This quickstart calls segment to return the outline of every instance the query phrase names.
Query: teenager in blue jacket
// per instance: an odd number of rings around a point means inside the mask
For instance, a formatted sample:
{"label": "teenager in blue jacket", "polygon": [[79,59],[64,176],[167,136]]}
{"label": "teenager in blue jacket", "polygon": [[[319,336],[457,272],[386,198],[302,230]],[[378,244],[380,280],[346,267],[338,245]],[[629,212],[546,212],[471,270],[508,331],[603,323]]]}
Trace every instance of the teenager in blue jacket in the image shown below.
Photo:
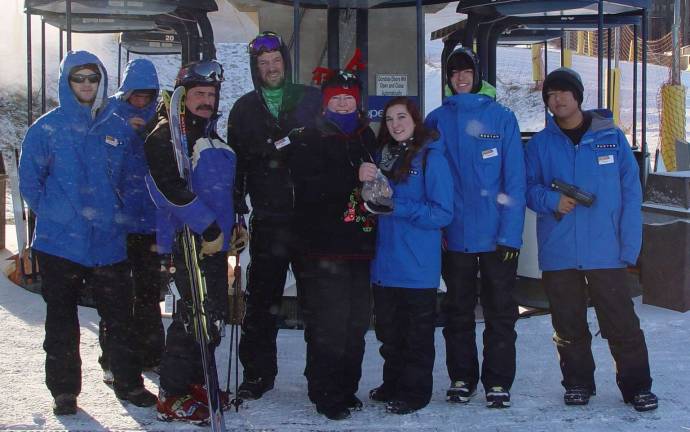
{"label": "teenager in blue jacket", "polygon": [[97,57],[85,51],[68,52],[61,65],[58,92],[60,105],[40,118],[29,128],[23,142],[19,169],[20,191],[37,218],[32,246],[40,267],[43,297],[46,302],[46,335],[44,343],[46,354],[46,383],[54,398],[54,413],[60,415],[77,413],[76,398],[81,389],[81,359],[79,353],[79,327],[77,304],[80,286],[86,283],[92,287],[98,312],[109,324],[110,341],[107,349],[113,362],[114,388],[116,395],[139,406],[152,406],[157,398],[143,387],[140,365],[130,346],[133,339],[129,316],[132,303],[125,244],[128,223],[121,199],[130,149],[130,137],[125,120],[117,115],[106,115],[101,110],[105,100],[107,85],[106,71]]}
{"label": "teenager in blue jacket", "polygon": [[[430,113],[426,122],[440,131],[451,171],[454,185],[454,219],[445,230],[447,248],[443,258],[443,278],[448,289],[441,307],[445,317],[446,362],[451,383],[447,396],[448,402],[467,403],[474,394],[480,378],[485,390],[488,408],[502,408],[510,406],[510,389],[514,380],[516,367],[515,324],[518,317],[518,307],[513,297],[519,253],[521,247],[525,208],[525,178],[524,155],[517,119],[511,111],[486,94],[489,85],[481,82],[479,65],[476,55],[470,50],[460,47],[451,53],[446,64],[446,72],[453,95],[445,99],[442,106]],[[480,376],[475,333],[475,310],[477,303],[477,271],[481,274],[480,298],[485,322],[482,368]]]}
{"label": "teenager in blue jacket", "polygon": [[[587,319],[587,305],[590,300],[595,309],[603,338],[607,339],[616,367],[616,381],[626,403],[632,403],[637,411],[654,410],[658,405],[657,397],[650,391],[652,383],[645,340],[630,297],[626,267],[636,264],[642,241],[641,189],[638,166],[624,134],[613,122],[611,113],[607,110],[581,111],[584,87],[578,73],[566,67],[551,71],[544,82],[543,99],[552,114],[545,128],[534,136],[527,145],[528,206],[538,214],[537,231],[542,278],[550,306],[565,391],[564,400],[567,405],[585,405],[596,390],[594,379],[595,368]],[[553,180],[560,180],[595,196],[593,204],[586,206],[552,188]]]}
{"label": "teenager in blue jacket", "polygon": [[[221,332],[228,311],[228,270],[227,253],[234,224],[233,192],[236,161],[235,154],[219,137],[215,130],[223,71],[222,65],[214,60],[191,63],[181,68],[177,76],[176,87],[184,86],[186,90],[183,140],[187,143],[187,153],[180,156],[189,158],[191,170],[191,186],[181,177],[171,141],[171,128],[167,113],[162,109],[156,126],[146,139],[144,148],[150,172],[145,179],[150,193],[157,207],[157,246],[159,253],[167,254],[176,270],[173,275],[176,287],[181,297],[177,301],[172,323],[168,328],[165,350],[161,363],[159,401],[157,408],[159,421],[184,421],[197,424],[208,421],[209,414],[200,349],[195,339],[190,313],[192,301],[189,277],[180,240],[183,227],[187,225],[200,241],[199,266],[205,277],[207,292],[206,319],[215,324],[211,330],[214,347],[220,343]],[[228,406],[228,395],[223,392],[220,397],[224,409]]]}
{"label": "teenager in blue jacket", "polygon": [[[433,384],[433,369],[435,354],[434,340],[437,290],[440,283],[441,261],[441,229],[453,219],[453,188],[447,161],[433,131],[425,127],[420,113],[412,101],[404,97],[391,99],[385,108],[379,138],[381,149],[379,168],[388,178],[393,191],[393,206],[392,213],[379,216],[375,255],[371,269],[376,320],[376,334],[381,343],[380,353],[384,359],[383,384],[370,391],[370,399],[387,403],[386,410],[396,414],[406,414],[425,407],[430,401]],[[372,181],[378,169],[372,163],[364,163],[360,169],[360,180]]]}
{"label": "teenager in blue jacket", "polygon": [[[159,306],[162,278],[160,272],[160,259],[156,249],[155,222],[156,208],[147,190],[144,178],[148,171],[144,153],[145,125],[155,117],[159,84],[155,66],[148,59],[136,59],[129,62],[125,69],[122,83],[117,93],[108,98],[106,112],[120,116],[126,120],[132,133],[131,157],[137,162],[126,166],[127,174],[123,201],[130,217],[130,225],[127,240],[127,256],[131,268],[134,291],[133,324],[135,329],[136,351],[144,369],[157,369],[164,349],[165,337]],[[104,370],[104,382],[112,384],[112,375],[109,358],[105,349],[98,360]],[[103,348],[107,342],[107,323],[101,319],[99,326],[99,340]]]}

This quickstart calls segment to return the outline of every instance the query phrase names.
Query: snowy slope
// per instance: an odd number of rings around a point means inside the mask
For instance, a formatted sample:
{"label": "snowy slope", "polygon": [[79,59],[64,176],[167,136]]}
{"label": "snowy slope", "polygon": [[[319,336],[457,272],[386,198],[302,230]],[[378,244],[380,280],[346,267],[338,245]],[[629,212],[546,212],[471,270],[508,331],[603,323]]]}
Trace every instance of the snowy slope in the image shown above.
{"label": "snowy slope", "polygon": [[[443,338],[439,328],[436,335],[437,351],[432,402],[427,408],[409,416],[386,415],[382,405],[366,400],[367,391],[379,384],[382,363],[373,331],[366,333],[367,346],[358,396],[365,401],[365,408],[344,422],[332,422],[317,414],[306,395],[306,382],[302,375],[305,359],[305,349],[302,330],[281,330],[278,339],[279,373],[275,389],[260,400],[245,403],[238,413],[226,412],[226,424],[230,430],[241,431],[523,431],[573,431],[606,432],[663,431],[680,432],[690,430],[690,403],[686,394],[690,385],[690,352],[686,349],[690,336],[690,313],[682,314],[640,304],[636,302],[649,347],[655,390],[661,399],[660,407],[656,412],[639,413],[624,405],[615,384],[614,372],[607,344],[599,337],[594,338],[593,349],[598,368],[596,374],[598,393],[586,407],[567,407],[563,405],[558,364],[551,337],[552,331],[549,315],[534,317],[518,321],[518,373],[513,389],[513,407],[506,410],[490,410],[484,407],[483,391],[467,406],[452,405],[445,402],[446,376]],[[123,405],[102,381],[97,359],[99,353],[97,337],[98,319],[94,309],[80,308],[83,391],[79,398],[80,409],[77,415],[58,418],[52,414],[50,395],[44,384],[42,339],[45,307],[40,297],[15,286],[0,275],[0,324],[3,329],[0,356],[2,375],[0,398],[0,430],[61,429],[87,431],[110,429],[125,430],[183,430],[198,431],[204,429],[177,423],[161,423],[156,420],[154,410]],[[217,352],[221,383],[225,383],[228,348],[227,337]],[[147,374],[146,385],[150,390],[157,390],[157,375]],[[598,330],[592,310],[588,315],[593,334]]]}

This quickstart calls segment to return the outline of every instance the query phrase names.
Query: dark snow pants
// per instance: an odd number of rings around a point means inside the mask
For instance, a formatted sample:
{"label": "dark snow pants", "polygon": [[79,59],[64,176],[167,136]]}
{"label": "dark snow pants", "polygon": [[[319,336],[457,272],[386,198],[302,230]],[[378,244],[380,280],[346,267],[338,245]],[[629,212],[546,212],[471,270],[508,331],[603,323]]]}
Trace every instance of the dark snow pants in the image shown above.
{"label": "dark snow pants", "polygon": [[305,337],[309,359],[305,373],[307,378],[310,399],[319,406],[342,406],[346,399],[356,394],[361,376],[361,368],[365,346],[364,336],[369,327],[371,307],[371,296],[369,270],[370,260],[337,260],[313,258],[300,258],[297,266],[300,276],[303,315],[305,323]]}
{"label": "dark snow pants", "polygon": [[591,348],[591,334],[588,327],[587,316],[588,298],[594,307],[603,339],[607,338],[616,369],[616,380],[625,400],[632,399],[635,393],[641,390],[650,390],[652,384],[646,342],[631,300],[626,269],[612,269],[544,271],[542,278],[550,305],[553,326],[555,331],[554,339],[558,351],[563,378],[562,384],[566,388],[582,386],[595,390],[594,374],[595,366]]}
{"label": "dark snow pants", "polygon": [[[135,234],[129,234],[127,240],[128,265],[130,265],[134,291],[133,321],[132,325],[136,342],[135,351],[145,369],[159,365],[164,348],[165,340],[165,334],[160,311],[160,294],[163,287],[163,280],[160,269],[161,265],[161,258],[155,249],[156,242],[155,235]],[[101,318],[99,325],[99,340],[102,350],[99,362],[104,369],[110,369],[110,361],[105,346],[108,342],[107,322]]]}
{"label": "dark snow pants", "polygon": [[416,408],[422,408],[430,402],[433,385],[433,371],[435,355],[434,335],[435,331],[437,288],[420,289],[385,287],[374,285],[373,289],[376,337],[382,344],[379,351],[384,360],[383,373],[383,385],[388,393],[393,395],[392,399],[404,401]]}
{"label": "dark snow pants", "polygon": [[132,291],[128,264],[124,261],[116,264],[98,267],[86,267],[63,258],[34,250],[38,260],[42,283],[42,295],[46,303],[45,339],[43,347],[46,352],[46,383],[53,396],[65,393],[79,394],[81,390],[81,358],[79,352],[80,332],[77,305],[80,286],[87,284],[91,287],[99,315],[109,323],[109,341],[107,349],[112,360],[112,370],[114,377],[114,388],[119,391],[126,392],[142,386],[141,367],[132,347],[133,340],[131,327]]}
{"label": "dark snow pants", "polygon": [[295,239],[291,220],[272,220],[262,219],[252,216],[250,220],[250,262],[247,268],[247,284],[246,311],[242,326],[242,334],[239,345],[239,357],[244,369],[244,380],[262,378],[266,382],[273,382],[277,372],[277,354],[276,341],[278,329],[277,325],[282,303],[282,298],[288,269],[295,256]]}
{"label": "dark snow pants", "polygon": [[[160,372],[160,386],[168,396],[181,396],[189,393],[191,384],[205,384],[200,348],[195,337],[195,332],[191,316],[192,306],[192,300],[189,274],[185,265],[184,254],[177,245],[173,253],[173,258],[176,270],[173,276],[175,284],[182,298],[177,301],[172,322],[168,328],[165,349],[161,363]],[[226,320],[228,305],[228,272],[227,253],[223,251],[213,255],[207,256],[199,260],[199,265],[205,278],[207,291],[207,301],[206,305],[207,317],[211,322],[218,320]],[[220,342],[220,330],[213,327],[211,336],[215,342],[211,345],[215,348]]]}
{"label": "dark snow pants", "polygon": [[450,381],[463,381],[476,387],[480,377],[475,331],[475,310],[477,303],[477,271],[481,272],[481,287],[479,293],[485,324],[483,335],[483,359],[481,371],[481,381],[486,389],[496,386],[501,386],[507,389],[511,388],[516,372],[516,339],[515,324],[519,316],[518,307],[513,296],[517,267],[517,259],[503,262],[496,252],[476,253],[465,253],[449,251],[443,253],[442,275],[448,290],[441,305],[446,321],[443,332],[446,343],[446,362]]}

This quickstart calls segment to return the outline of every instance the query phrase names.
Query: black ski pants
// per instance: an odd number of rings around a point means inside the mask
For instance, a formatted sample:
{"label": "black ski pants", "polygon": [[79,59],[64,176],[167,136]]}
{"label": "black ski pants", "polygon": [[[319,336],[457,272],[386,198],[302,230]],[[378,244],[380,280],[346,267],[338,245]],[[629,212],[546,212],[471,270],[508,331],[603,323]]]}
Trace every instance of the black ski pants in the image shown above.
{"label": "black ski pants", "polygon": [[34,250],[38,260],[42,284],[42,295],[46,303],[45,339],[43,345],[46,352],[46,383],[53,396],[66,393],[78,395],[81,390],[81,358],[79,353],[80,333],[77,304],[80,289],[85,283],[91,288],[99,315],[109,323],[109,342],[107,348],[113,363],[114,387],[117,391],[125,393],[142,386],[141,367],[132,347],[133,339],[131,325],[132,294],[131,281],[128,275],[129,268],[126,262],[97,267],[87,267],[60,257]]}
{"label": "black ski pants", "polygon": [[365,347],[364,337],[370,323],[371,297],[369,269],[370,260],[339,260],[312,258],[300,258],[297,266],[300,276],[303,315],[305,322],[305,337],[309,359],[305,373],[307,378],[310,399],[318,405],[325,406],[343,406],[347,398],[356,394],[361,376],[361,368]]}
{"label": "black ski pants", "polygon": [[[247,269],[247,284],[246,311],[242,326],[242,335],[239,345],[239,357],[244,369],[244,380],[262,378],[266,382],[273,382],[277,373],[277,355],[276,340],[278,330],[277,326],[288,269],[296,255],[294,246],[296,242],[291,219],[277,220],[256,218],[253,214],[250,220],[250,262]],[[298,271],[294,274],[298,278]]]}
{"label": "black ski pants", "polygon": [[[191,314],[192,310],[192,298],[189,273],[185,264],[184,255],[178,241],[173,252],[173,260],[176,270],[173,276],[175,284],[182,298],[177,301],[171,324],[168,328],[165,349],[161,363],[160,372],[160,386],[168,396],[181,396],[189,393],[191,384],[205,384],[200,348],[197,341]],[[226,321],[228,308],[228,272],[227,253],[224,251],[199,259],[199,266],[205,279],[207,292],[207,301],[205,305],[208,319],[212,322],[219,320]],[[212,345],[211,355],[214,355],[215,347],[220,343],[221,329],[211,326]]]}
{"label": "black ski pants", "polygon": [[594,374],[595,366],[591,348],[591,334],[588,327],[587,316],[587,307],[589,299],[594,308],[603,338],[608,340],[611,353],[615,363],[616,381],[625,400],[631,400],[635,393],[641,390],[650,390],[652,384],[646,342],[631,300],[630,289],[627,280],[626,268],[614,269],[546,271],[541,275],[550,305],[553,326],[555,330],[554,340],[558,351],[563,378],[562,384],[566,388],[582,386],[595,390]]}
{"label": "black ski pants", "polygon": [[433,385],[433,371],[435,355],[434,335],[435,329],[437,288],[422,289],[387,287],[373,285],[375,321],[375,330],[377,338],[382,344],[379,350],[384,361],[383,372],[383,385],[388,393],[393,395],[392,399],[404,401],[416,408],[422,408],[430,402]]}
{"label": "black ski pants", "polygon": [[[448,251],[443,253],[442,271],[443,279],[447,287],[447,292],[442,303],[442,311],[445,316],[445,326],[443,332],[446,343],[446,362],[449,375],[451,381],[463,381],[473,386],[477,385],[480,379],[486,390],[497,385],[509,390],[513,383],[516,371],[516,353],[515,344],[517,336],[515,326],[519,313],[513,294],[516,279],[517,259],[504,262],[496,252],[468,253]],[[481,285],[479,293],[485,324],[483,335],[483,359],[480,377],[476,339],[475,309],[477,304],[477,274],[479,270],[481,275]]]}
{"label": "black ski pants", "polygon": [[[143,367],[148,368],[159,365],[164,348],[165,340],[165,334],[160,311],[160,294],[163,288],[163,278],[160,271],[161,263],[161,256],[155,251],[156,241],[155,235],[137,234],[129,234],[127,240],[128,263],[130,266],[134,291],[133,319],[132,323],[136,345],[135,350]],[[104,369],[111,369],[110,360],[105,347],[108,342],[107,322],[102,317],[99,324],[99,340],[102,351],[99,362]]]}

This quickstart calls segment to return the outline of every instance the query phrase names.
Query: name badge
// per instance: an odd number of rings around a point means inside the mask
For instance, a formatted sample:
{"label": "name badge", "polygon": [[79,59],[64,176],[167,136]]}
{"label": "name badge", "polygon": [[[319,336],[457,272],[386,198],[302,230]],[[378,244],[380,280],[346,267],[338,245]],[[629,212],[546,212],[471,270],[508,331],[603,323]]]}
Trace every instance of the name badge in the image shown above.
{"label": "name badge", "polygon": [[482,153],[482,158],[485,159],[492,158],[498,156],[498,153],[497,148],[490,148],[492,149],[483,150]]}
{"label": "name badge", "polygon": [[164,309],[164,313],[168,314],[172,314],[174,311],[175,300],[175,296],[172,294],[166,294],[165,297]]}
{"label": "name badge", "polygon": [[285,137],[279,140],[274,143],[276,149],[279,150],[285,147],[291,143],[291,142],[288,136]]}
{"label": "name badge", "polygon": [[119,144],[119,140],[117,138],[107,135],[105,137],[105,142],[110,145],[112,146],[116,146]]}
{"label": "name badge", "polygon": [[611,164],[614,163],[614,155],[606,155],[602,156],[599,156],[598,159],[598,164],[601,165]]}

